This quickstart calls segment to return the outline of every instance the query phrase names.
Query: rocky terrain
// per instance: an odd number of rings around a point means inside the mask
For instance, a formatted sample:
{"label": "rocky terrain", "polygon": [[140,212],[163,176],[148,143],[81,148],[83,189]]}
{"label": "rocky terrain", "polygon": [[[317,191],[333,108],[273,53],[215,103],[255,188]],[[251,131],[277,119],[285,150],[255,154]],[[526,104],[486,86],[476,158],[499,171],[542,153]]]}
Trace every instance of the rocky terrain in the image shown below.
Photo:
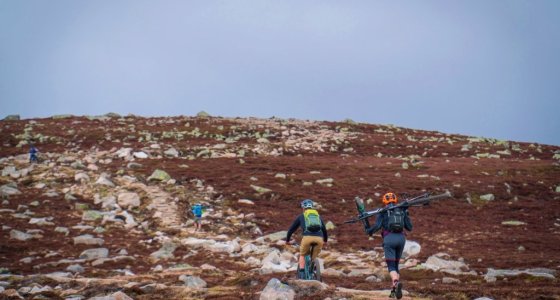
{"label": "rocky terrain", "polygon": [[[386,299],[389,293],[380,235],[369,238],[359,224],[342,224],[356,215],[353,199],[357,196],[367,200],[369,208],[378,207],[381,194],[391,191],[412,196],[427,191],[435,194],[450,191],[454,197],[410,210],[414,230],[408,234],[402,273],[406,299],[560,299],[558,276],[560,262],[560,147],[507,141],[345,121],[337,123],[287,119],[221,118],[201,113],[195,117],[184,116],[149,118],[111,114],[100,116],[56,115],[50,118],[21,120],[12,115],[0,122],[0,226],[0,299]],[[315,200],[328,227],[330,240],[320,256],[323,267],[323,282],[295,280],[296,249],[283,241],[287,229],[300,211],[299,202],[307,197]],[[201,232],[195,232],[189,207],[198,201],[207,206]],[[27,152],[31,140],[39,150],[39,162],[30,164]]]}

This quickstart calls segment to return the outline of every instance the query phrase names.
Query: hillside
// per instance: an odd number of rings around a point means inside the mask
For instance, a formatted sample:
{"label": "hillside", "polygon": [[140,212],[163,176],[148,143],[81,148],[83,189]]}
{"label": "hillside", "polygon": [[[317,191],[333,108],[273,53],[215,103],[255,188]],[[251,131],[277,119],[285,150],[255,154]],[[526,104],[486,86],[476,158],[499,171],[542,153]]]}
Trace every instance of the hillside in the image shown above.
{"label": "hillside", "polygon": [[[353,197],[368,199],[368,208],[380,207],[380,196],[388,191],[410,195],[451,192],[454,198],[435,202],[428,206],[411,208],[410,214],[415,228],[406,238],[422,246],[418,254],[411,248],[402,273],[408,299],[472,299],[485,296],[497,299],[559,299],[560,241],[560,147],[448,134],[382,125],[345,122],[321,122],[287,119],[225,118],[205,116],[151,117],[108,115],[95,117],[57,116],[50,118],[0,121],[0,158],[2,202],[0,208],[0,296],[9,299],[85,299],[121,292],[134,299],[258,299],[272,277],[288,283],[296,299],[386,299],[388,283],[379,234],[369,239],[359,224],[342,224],[356,215]],[[324,220],[332,222],[328,246],[320,255],[324,262],[324,285],[293,281],[296,249],[280,240],[300,210],[299,202],[308,197],[315,201]],[[203,232],[194,232],[189,207],[198,201],[208,206],[203,222]],[[33,140],[39,151],[39,163],[29,164],[27,142]]]}

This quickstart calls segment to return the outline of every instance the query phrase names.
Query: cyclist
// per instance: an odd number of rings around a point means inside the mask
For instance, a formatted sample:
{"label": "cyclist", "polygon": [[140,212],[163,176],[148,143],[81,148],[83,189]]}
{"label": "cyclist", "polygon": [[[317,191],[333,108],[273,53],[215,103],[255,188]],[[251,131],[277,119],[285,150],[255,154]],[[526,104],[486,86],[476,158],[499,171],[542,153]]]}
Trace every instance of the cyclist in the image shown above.
{"label": "cyclist", "polygon": [[195,222],[194,221],[195,228],[195,232],[198,232],[200,229],[201,231],[201,221],[202,215],[204,211],[203,210],[205,207],[200,203],[195,203],[197,204],[193,205],[191,209],[194,216]]}
{"label": "cyclist", "polygon": [[[400,207],[402,208],[389,209],[381,213],[377,216],[375,224],[371,227],[367,229],[367,234],[372,235],[379,230],[383,228],[381,235],[383,239],[383,247],[388,270],[392,280],[392,289],[390,297],[400,299],[402,298],[402,283],[400,282],[399,263],[404,247],[406,240],[404,230],[412,231],[412,224],[408,214],[407,207]],[[381,200],[386,207],[390,208],[397,204],[398,200],[396,194],[390,192],[383,195]]]}
{"label": "cyclist", "polygon": [[299,215],[298,215],[287,232],[286,242],[290,243],[291,236],[301,225],[303,232],[300,246],[299,265],[299,278],[303,278],[305,266],[305,255],[307,255],[310,250],[312,242],[316,244],[316,245],[310,259],[314,260],[317,257],[323,247],[324,243],[327,243],[328,239],[328,234],[322,219],[314,208],[314,202],[310,199],[306,199],[301,202],[301,207],[304,211]]}

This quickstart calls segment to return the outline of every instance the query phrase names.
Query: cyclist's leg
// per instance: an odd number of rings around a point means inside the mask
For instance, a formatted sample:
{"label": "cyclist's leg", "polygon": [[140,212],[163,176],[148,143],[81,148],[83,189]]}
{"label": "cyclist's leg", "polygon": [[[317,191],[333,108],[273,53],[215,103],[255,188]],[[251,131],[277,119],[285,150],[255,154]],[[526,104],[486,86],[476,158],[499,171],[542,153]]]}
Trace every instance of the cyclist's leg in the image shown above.
{"label": "cyclist's leg", "polygon": [[310,249],[311,239],[313,237],[309,236],[303,236],[301,241],[300,248],[299,265],[300,269],[304,269],[305,267],[305,257],[308,253]]}
{"label": "cyclist's leg", "polygon": [[313,260],[318,257],[318,256],[322,249],[324,243],[322,237],[314,236],[311,237],[311,242],[318,244],[314,247],[311,259]]}
{"label": "cyclist's leg", "polygon": [[398,239],[397,234],[390,233],[384,237],[383,246],[385,258],[390,276],[392,280],[393,286],[399,278],[398,270],[397,249],[399,243]]}

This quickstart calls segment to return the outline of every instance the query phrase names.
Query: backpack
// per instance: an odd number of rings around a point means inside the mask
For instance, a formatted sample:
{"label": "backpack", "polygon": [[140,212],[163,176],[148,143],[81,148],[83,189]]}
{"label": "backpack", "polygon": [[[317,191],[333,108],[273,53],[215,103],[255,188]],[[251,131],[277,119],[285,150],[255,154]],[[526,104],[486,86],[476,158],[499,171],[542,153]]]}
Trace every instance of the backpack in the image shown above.
{"label": "backpack", "polygon": [[318,213],[316,210],[312,209],[306,209],[304,213],[305,225],[305,231],[311,232],[315,233],[320,231],[322,227],[322,223]]}
{"label": "backpack", "polygon": [[388,227],[387,229],[392,232],[402,232],[404,228],[404,225],[405,213],[402,209],[398,208],[393,208],[395,209],[391,209],[387,210],[388,221],[387,223]]}

